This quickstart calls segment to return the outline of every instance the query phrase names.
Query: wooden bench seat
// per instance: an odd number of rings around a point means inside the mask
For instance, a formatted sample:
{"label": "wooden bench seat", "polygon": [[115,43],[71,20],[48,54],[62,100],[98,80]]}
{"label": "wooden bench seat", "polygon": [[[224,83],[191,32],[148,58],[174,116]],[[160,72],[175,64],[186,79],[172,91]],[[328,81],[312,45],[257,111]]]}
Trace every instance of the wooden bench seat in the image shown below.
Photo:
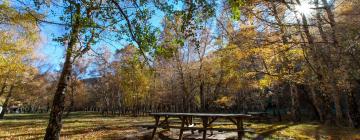
{"label": "wooden bench seat", "polygon": [[179,126],[163,126],[147,125],[138,125],[141,127],[149,129],[152,129],[156,127],[159,128],[167,129],[171,128],[175,129],[190,130],[197,130],[204,131],[202,130],[216,131],[221,132],[226,131],[239,132],[243,132],[254,133],[256,132],[252,129],[247,129],[239,130],[235,128],[216,128],[210,127],[206,128],[196,127],[183,127],[183,128]]}

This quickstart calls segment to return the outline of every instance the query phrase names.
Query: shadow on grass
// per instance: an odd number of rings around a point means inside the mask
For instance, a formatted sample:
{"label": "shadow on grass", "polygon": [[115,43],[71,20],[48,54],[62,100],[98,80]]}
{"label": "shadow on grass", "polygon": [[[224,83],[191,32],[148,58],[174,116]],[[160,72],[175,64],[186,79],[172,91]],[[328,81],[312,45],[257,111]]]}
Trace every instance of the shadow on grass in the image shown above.
{"label": "shadow on grass", "polygon": [[[45,120],[43,119],[47,120],[49,117],[49,113],[36,113],[32,114],[5,114],[4,120],[34,120],[38,119]],[[72,119],[79,118],[83,119],[96,118],[103,118],[105,117],[96,112],[71,112],[69,116],[67,117],[63,116],[64,119]],[[117,117],[119,116],[109,116],[104,118],[110,118]]]}
{"label": "shadow on grass", "polygon": [[346,140],[355,139],[360,139],[360,130],[352,129],[353,128],[339,127],[334,127],[322,125],[321,125],[311,129],[305,129],[304,132],[306,135],[310,135],[315,137],[313,138],[317,140],[324,139],[337,139],[341,140],[342,139]]}
{"label": "shadow on grass", "polygon": [[33,127],[40,126],[41,126],[45,124],[44,122],[2,122],[1,125],[1,127],[7,128],[11,128],[15,129],[14,128],[24,127],[28,127],[35,126]]}
{"label": "shadow on grass", "polygon": [[[271,137],[273,134],[277,132],[288,128],[292,126],[296,125],[298,124],[291,124],[283,126],[279,127],[276,127],[277,126],[279,125],[272,125],[268,128],[265,128],[265,131],[262,132],[258,134],[258,136],[253,139],[257,140],[261,140],[265,138]],[[275,126],[276,128],[274,128]]]}
{"label": "shadow on grass", "polygon": [[113,127],[103,126],[100,126],[93,128],[79,129],[70,131],[62,132],[62,137],[67,137],[75,135],[80,135],[81,133],[81,135],[95,132],[100,131],[111,131],[115,130],[120,131],[129,129],[129,127]]}
{"label": "shadow on grass", "polygon": [[0,139],[9,139],[9,137],[13,137],[14,139],[18,137],[24,137],[28,136],[33,138],[25,138],[28,139],[39,139],[43,137],[44,135],[44,133],[22,133],[24,134],[20,134],[8,136],[0,136]]}
{"label": "shadow on grass", "polygon": [[[121,131],[131,129],[128,127],[114,127],[100,126],[98,127],[91,128],[85,127],[79,127],[80,129],[73,130],[62,132],[61,133],[61,139],[68,139],[77,135],[86,135],[91,133],[95,133],[99,131]],[[25,134],[13,135],[13,137],[15,137],[28,136],[26,135],[33,137],[28,139],[34,140],[41,139],[44,137],[44,133],[37,133],[35,134]],[[86,139],[86,136],[82,137],[85,139]],[[7,137],[2,137],[5,138],[9,138]],[[1,136],[0,138],[1,140]]]}
{"label": "shadow on grass", "polygon": [[37,114],[6,114],[4,118],[4,120],[45,120],[46,118],[46,121],[49,117],[49,114],[45,113],[41,113]]}

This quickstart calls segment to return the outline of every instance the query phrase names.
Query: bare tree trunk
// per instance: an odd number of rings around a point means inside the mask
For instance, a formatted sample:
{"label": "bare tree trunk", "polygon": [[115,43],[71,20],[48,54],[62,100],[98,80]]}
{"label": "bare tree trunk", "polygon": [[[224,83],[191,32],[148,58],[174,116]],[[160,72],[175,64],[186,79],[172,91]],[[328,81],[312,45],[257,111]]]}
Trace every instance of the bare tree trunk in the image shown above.
{"label": "bare tree trunk", "polygon": [[[342,113],[340,104],[340,100],[338,91],[336,88],[336,83],[333,70],[336,68],[332,62],[331,57],[327,58],[328,57],[324,57],[322,62],[326,64],[327,63],[328,65],[326,69],[327,73],[331,80],[331,83],[330,83],[332,86],[331,93],[333,100],[333,101],[335,108],[336,124],[339,125],[340,125],[340,121],[342,117]],[[311,36],[309,28],[305,14],[301,13],[302,20],[304,32],[307,38],[309,45],[314,47],[315,46],[314,42],[314,38]],[[334,17],[331,10],[326,8],[328,15],[329,19]],[[335,33],[333,33],[333,36],[334,46],[337,46],[337,42],[335,37]],[[334,23],[330,23],[332,28],[335,26],[335,20],[333,19],[330,21]],[[325,7],[331,8],[327,5],[327,4],[326,0],[322,0]],[[301,4],[299,0],[297,0],[295,1],[299,4]],[[332,31],[335,32],[334,28]],[[325,1],[326,3],[323,2]]]}
{"label": "bare tree trunk", "polygon": [[299,121],[298,110],[299,106],[298,99],[298,93],[297,86],[293,84],[290,84],[291,101],[291,112],[293,121],[295,122]]}
{"label": "bare tree trunk", "polygon": [[[351,117],[355,118],[354,119],[354,126],[355,128],[359,128],[360,126],[360,108],[358,104],[359,104],[357,99],[356,95],[353,94],[359,94],[358,91],[359,90],[354,90],[352,91],[351,92],[349,96],[350,100],[349,98],[351,105],[350,103],[350,107],[352,111],[349,113],[351,113]],[[358,83],[357,86],[354,88],[359,88]]]}
{"label": "bare tree trunk", "polygon": [[[322,0],[322,2],[326,11],[328,17],[329,23],[330,25],[332,30],[331,31],[331,35],[334,47],[338,47],[339,45],[339,44],[336,37],[336,33],[335,24],[336,26],[335,18],[334,14],[329,4],[328,5],[328,0]],[[334,4],[335,2],[335,0],[334,0]]]}
{"label": "bare tree trunk", "polygon": [[277,88],[274,95],[273,96],[275,104],[274,115],[276,115],[278,117],[278,121],[282,121],[282,117],[280,109],[281,109],[280,106],[280,89],[278,86]]}
{"label": "bare tree trunk", "polygon": [[206,98],[204,90],[204,82],[202,79],[200,85],[200,90],[201,104],[201,110],[202,112],[206,112],[207,110],[206,103],[207,105],[206,100]]}
{"label": "bare tree trunk", "polygon": [[319,118],[319,121],[321,122],[325,121],[323,119],[323,115],[321,110],[319,106],[319,102],[317,98],[315,90],[313,86],[308,87],[310,88],[310,92],[311,98],[317,113]]}
{"label": "bare tree trunk", "polygon": [[3,109],[0,114],[0,119],[3,119],[6,112],[7,112],[8,106],[9,101],[12,95],[12,93],[14,86],[12,85],[9,90],[9,92],[7,96],[6,97],[5,101],[2,106],[3,108]]}
{"label": "bare tree trunk", "polygon": [[[345,103],[344,102],[345,106],[345,109],[343,110],[345,115],[346,115],[346,116],[348,123],[348,127],[354,128],[352,127],[354,127],[354,123],[350,114],[350,106],[349,99],[351,95],[346,94],[345,96],[346,96],[344,101]],[[349,94],[351,94],[350,92]]]}
{"label": "bare tree trunk", "polygon": [[117,100],[116,98],[117,102],[116,105],[117,103],[117,107],[119,114],[118,112],[119,117],[122,113],[122,107],[123,109],[121,98],[121,94],[119,90],[117,92],[117,97],[116,95]]}
{"label": "bare tree trunk", "polygon": [[0,95],[1,96],[4,94],[5,90],[6,86],[7,88],[6,82],[6,78],[4,82],[5,83],[3,83],[1,88]]}
{"label": "bare tree trunk", "polygon": [[182,99],[183,104],[182,109],[183,112],[189,112],[188,108],[189,109],[190,109],[189,106],[190,108],[188,100],[189,96],[189,91],[188,93],[187,87],[185,81],[185,77],[183,71],[183,69],[181,65],[182,65],[179,59],[178,61],[178,69],[180,78],[180,82],[181,88],[183,92]]}
{"label": "bare tree trunk", "polygon": [[322,21],[323,21],[321,17],[321,13],[319,7],[319,0],[315,0],[315,2],[314,2],[316,7],[316,11],[317,25],[319,32],[321,37],[324,42],[327,42],[327,37],[323,29]]}
{"label": "bare tree trunk", "polygon": [[335,122],[337,126],[340,126],[340,122],[342,119],[342,110],[340,104],[340,98],[338,93],[336,87],[332,87],[331,93],[334,105],[335,111]]}
{"label": "bare tree trunk", "polygon": [[46,132],[44,139],[47,140],[59,140],[60,138],[60,134],[62,126],[62,117],[64,110],[65,99],[66,87],[68,86],[68,82],[70,79],[72,68],[71,58],[72,58],[73,49],[78,41],[78,37],[80,28],[80,6],[78,3],[76,6],[75,21],[72,26],[72,30],[70,34],[70,40],[67,47],[66,52],[65,60],[63,68],[57,87],[57,89],[54,95],[53,102],[50,114],[49,122],[47,127]]}
{"label": "bare tree trunk", "polygon": [[[341,49],[338,42],[336,35],[336,27],[335,17],[330,5],[329,5],[327,0],[322,0],[325,10],[326,11],[330,26],[331,26],[331,32],[332,44],[336,53],[337,54],[334,54],[339,56],[335,56],[338,61],[341,62]],[[342,108],[341,110],[339,95],[340,91],[335,89],[336,92],[333,93],[334,102],[336,111],[336,123],[339,124],[339,122],[342,118]],[[353,122],[351,118],[352,117],[348,117],[348,121],[349,125],[353,126]],[[335,82],[334,76],[332,81],[333,85],[337,85],[336,84],[336,80]],[[340,64],[338,64],[333,67],[340,67]],[[347,112],[346,115],[349,115]],[[335,4],[335,1],[334,2]]]}
{"label": "bare tree trunk", "polygon": [[287,44],[288,42],[288,40],[286,34],[286,29],[283,25],[283,23],[281,19],[278,14],[277,5],[276,7],[275,1],[271,1],[272,12],[273,12],[276,22],[277,22],[280,29],[283,44]]}

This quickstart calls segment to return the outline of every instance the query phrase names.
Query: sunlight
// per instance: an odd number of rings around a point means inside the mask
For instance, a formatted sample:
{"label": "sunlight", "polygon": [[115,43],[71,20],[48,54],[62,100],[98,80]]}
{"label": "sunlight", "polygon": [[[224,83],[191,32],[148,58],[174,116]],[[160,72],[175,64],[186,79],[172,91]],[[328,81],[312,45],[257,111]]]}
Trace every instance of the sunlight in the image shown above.
{"label": "sunlight", "polygon": [[307,3],[304,3],[300,5],[296,5],[295,8],[296,11],[301,13],[307,16],[311,15],[312,12],[311,5]]}

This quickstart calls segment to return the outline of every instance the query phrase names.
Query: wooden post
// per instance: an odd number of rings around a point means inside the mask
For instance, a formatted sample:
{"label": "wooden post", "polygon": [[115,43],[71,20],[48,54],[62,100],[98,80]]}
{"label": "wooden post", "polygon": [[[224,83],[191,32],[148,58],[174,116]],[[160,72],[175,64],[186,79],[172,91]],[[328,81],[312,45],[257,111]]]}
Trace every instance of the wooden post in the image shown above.
{"label": "wooden post", "polygon": [[181,118],[180,116],[181,122],[181,126],[180,131],[179,140],[182,140],[183,131],[185,123],[185,121],[186,117],[182,116]]}
{"label": "wooden post", "polygon": [[156,131],[157,128],[159,123],[160,116],[154,116],[155,120],[155,124],[152,135],[152,140],[154,138]]}

